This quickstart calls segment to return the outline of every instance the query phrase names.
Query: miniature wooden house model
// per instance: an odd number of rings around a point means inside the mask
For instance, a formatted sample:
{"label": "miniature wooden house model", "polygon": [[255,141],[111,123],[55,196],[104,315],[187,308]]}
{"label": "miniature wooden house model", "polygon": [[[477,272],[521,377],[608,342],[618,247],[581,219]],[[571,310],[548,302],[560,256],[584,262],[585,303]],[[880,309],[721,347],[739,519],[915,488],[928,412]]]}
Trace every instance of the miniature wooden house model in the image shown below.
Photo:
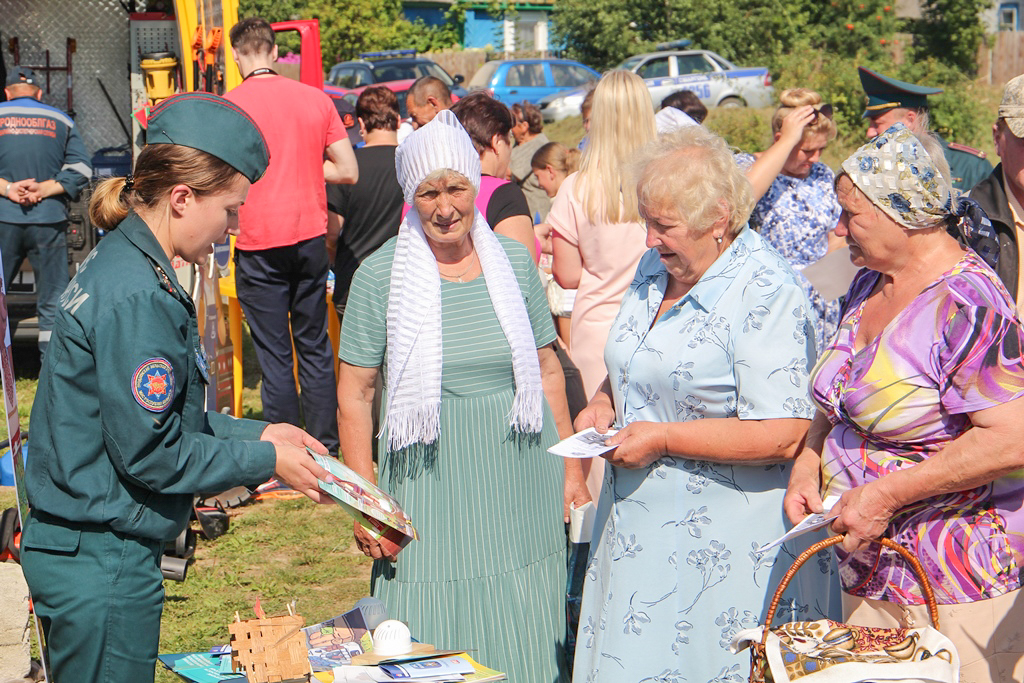
{"label": "miniature wooden house model", "polygon": [[234,622],[230,624],[232,668],[244,672],[250,683],[289,683],[293,681],[309,681],[310,669],[305,637],[301,630],[304,625],[304,619],[298,615],[283,615],[273,617]]}

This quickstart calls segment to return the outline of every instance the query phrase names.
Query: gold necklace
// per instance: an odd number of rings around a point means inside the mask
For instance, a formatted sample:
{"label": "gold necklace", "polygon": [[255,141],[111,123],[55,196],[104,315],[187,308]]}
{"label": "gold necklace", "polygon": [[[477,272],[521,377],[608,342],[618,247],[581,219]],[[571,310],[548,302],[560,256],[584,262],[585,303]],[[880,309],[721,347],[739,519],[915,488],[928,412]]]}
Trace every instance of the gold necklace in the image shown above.
{"label": "gold necklace", "polygon": [[438,264],[439,270],[439,274],[446,279],[451,281],[452,280],[462,283],[464,282],[462,278],[464,276],[473,269],[476,263],[476,254],[474,250],[469,266],[459,274],[447,274],[440,271],[440,264]]}

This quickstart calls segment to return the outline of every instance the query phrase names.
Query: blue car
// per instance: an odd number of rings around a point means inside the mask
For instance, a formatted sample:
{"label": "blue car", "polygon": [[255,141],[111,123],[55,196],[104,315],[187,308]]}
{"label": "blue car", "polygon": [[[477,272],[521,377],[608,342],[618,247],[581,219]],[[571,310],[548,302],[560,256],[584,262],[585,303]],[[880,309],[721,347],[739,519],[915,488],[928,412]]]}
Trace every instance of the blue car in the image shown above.
{"label": "blue car", "polygon": [[468,84],[468,91],[487,90],[497,100],[510,104],[525,101],[536,104],[544,97],[565,90],[584,86],[599,79],[600,73],[576,61],[560,59],[522,59],[518,60],[497,60],[486,62],[476,73]]}

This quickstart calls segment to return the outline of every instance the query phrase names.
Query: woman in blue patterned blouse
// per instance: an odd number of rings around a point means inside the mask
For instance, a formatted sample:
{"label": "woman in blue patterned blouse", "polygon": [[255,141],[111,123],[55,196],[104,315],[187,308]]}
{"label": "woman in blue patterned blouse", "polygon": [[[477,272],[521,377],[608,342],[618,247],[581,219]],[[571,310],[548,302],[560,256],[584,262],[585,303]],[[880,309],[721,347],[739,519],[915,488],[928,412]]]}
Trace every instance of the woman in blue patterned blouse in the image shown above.
{"label": "woman in blue patterned blouse", "polygon": [[[823,104],[820,94],[808,89],[798,88],[784,91],[780,98],[781,105],[772,117],[774,144],[758,156],[743,154],[738,159],[752,185],[757,202],[750,219],[751,226],[781,253],[797,272],[822,258],[834,246],[842,246],[832,233],[841,212],[834,188],[834,173],[820,159],[821,154],[837,133],[830,104]],[[804,277],[798,276],[818,317],[816,331],[819,350],[835,334],[839,319],[839,300],[826,301]]]}
{"label": "woman in blue patterned blouse", "polygon": [[[618,447],[608,455],[584,592],[574,668],[574,683],[662,682],[729,683],[743,681],[748,659],[728,651],[736,632],[759,623],[781,574],[804,547],[806,536],[759,554],[756,549],[787,531],[781,505],[788,477],[788,461],[797,453],[814,411],[808,396],[807,373],[815,361],[812,320],[806,295],[786,261],[746,224],[753,201],[748,184],[723,139],[697,125],[659,138],[642,156],[637,192],[649,250],[643,255],[603,348],[608,377],[575,422],[575,429],[621,427],[607,442]],[[814,619],[830,614],[828,554],[820,571],[801,572],[777,619]]]}

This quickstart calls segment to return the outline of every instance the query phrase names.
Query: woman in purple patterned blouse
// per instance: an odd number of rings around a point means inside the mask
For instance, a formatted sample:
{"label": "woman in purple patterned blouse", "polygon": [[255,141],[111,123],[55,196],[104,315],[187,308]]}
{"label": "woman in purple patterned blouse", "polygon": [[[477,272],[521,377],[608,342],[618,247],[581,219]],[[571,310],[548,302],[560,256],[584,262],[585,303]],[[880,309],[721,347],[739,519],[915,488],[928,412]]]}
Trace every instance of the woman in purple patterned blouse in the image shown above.
{"label": "woman in purple patterned blouse", "polygon": [[[823,499],[839,496],[833,530],[846,535],[839,553],[845,619],[866,626],[924,625],[928,621],[921,590],[911,570],[899,556],[868,541],[885,536],[902,544],[921,560],[936,592],[944,632],[955,642],[961,659],[963,681],[1020,681],[1024,672],[1024,598],[1020,590],[1024,545],[1024,366],[1021,353],[1024,336],[1012,299],[982,256],[990,257],[994,243],[986,217],[970,200],[953,198],[940,148],[930,140],[920,140],[899,124],[868,143],[843,163],[836,187],[843,213],[836,231],[848,243],[854,264],[863,267],[848,293],[838,334],[823,352],[812,374],[812,394],[820,409],[793,470],[784,505],[791,522],[823,508]],[[954,227],[977,252],[963,246],[946,231]]]}

